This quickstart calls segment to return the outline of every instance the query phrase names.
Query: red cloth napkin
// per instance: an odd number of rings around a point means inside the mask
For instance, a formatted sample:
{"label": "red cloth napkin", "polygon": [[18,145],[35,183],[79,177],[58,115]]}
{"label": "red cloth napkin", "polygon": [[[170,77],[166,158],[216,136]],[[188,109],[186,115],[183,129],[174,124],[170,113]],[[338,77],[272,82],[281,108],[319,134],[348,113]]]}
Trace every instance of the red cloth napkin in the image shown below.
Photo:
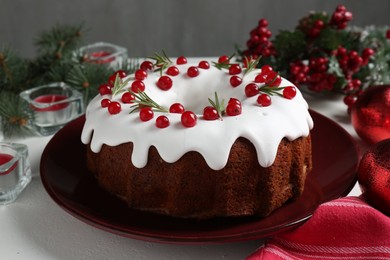
{"label": "red cloth napkin", "polygon": [[390,218],[367,204],[361,197],[345,197],[322,204],[308,221],[297,229],[278,235],[270,239],[254,253],[247,257],[247,260],[274,259],[390,259]]}

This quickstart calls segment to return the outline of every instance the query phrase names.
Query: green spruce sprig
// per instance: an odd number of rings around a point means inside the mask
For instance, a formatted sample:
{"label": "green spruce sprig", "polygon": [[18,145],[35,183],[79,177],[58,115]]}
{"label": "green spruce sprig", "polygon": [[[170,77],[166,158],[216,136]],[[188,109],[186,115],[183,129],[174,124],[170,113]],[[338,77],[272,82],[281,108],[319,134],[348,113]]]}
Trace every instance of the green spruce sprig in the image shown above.
{"label": "green spruce sprig", "polygon": [[129,91],[135,98],[136,99],[131,102],[136,103],[130,107],[133,109],[129,112],[132,113],[139,110],[140,108],[145,107],[149,107],[153,110],[157,112],[168,112],[170,111],[166,108],[162,106],[157,103],[152,99],[144,92],[134,93],[133,91],[129,90]]}
{"label": "green spruce sprig", "polygon": [[209,103],[217,110],[219,118],[222,120],[222,116],[225,111],[225,101],[223,98],[220,102],[218,95],[216,91],[214,94],[214,100],[208,98]]}

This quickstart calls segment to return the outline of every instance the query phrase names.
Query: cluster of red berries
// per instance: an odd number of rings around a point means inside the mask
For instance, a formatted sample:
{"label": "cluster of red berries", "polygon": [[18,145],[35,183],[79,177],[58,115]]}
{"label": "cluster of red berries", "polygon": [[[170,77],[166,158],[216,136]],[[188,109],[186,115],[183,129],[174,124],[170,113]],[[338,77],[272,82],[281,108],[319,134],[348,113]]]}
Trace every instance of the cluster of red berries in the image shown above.
{"label": "cluster of red berries", "polygon": [[260,19],[256,28],[255,28],[250,31],[250,38],[246,44],[248,48],[243,54],[248,57],[251,56],[255,59],[260,56],[268,57],[275,55],[275,48],[270,40],[272,33],[268,28],[268,21],[265,19]]}
{"label": "cluster of red berries", "polygon": [[332,15],[329,24],[330,22],[330,25],[340,30],[347,28],[348,22],[352,20],[353,16],[351,12],[346,10],[346,7],[342,5],[338,5],[336,9]]}
{"label": "cluster of red berries", "polygon": [[203,110],[203,118],[206,120],[216,120],[220,118],[221,118],[222,114],[225,113],[229,116],[236,116],[241,114],[242,112],[242,107],[241,103],[238,99],[234,98],[230,98],[227,105],[223,110],[224,111],[218,111],[218,108],[217,108],[213,106],[206,106]]}
{"label": "cluster of red berries", "polygon": [[[245,87],[245,95],[248,97],[252,97],[258,95],[257,100],[257,104],[264,107],[271,105],[271,94],[277,94],[281,95],[285,98],[290,99],[294,98],[296,94],[296,88],[293,86],[279,87],[282,80],[279,74],[273,70],[271,66],[265,65],[261,67],[261,72],[255,77],[254,82],[249,83]],[[264,85],[258,86],[257,82]],[[282,94],[279,93],[280,90],[282,90]]]}
{"label": "cluster of red berries", "polygon": [[358,52],[354,50],[348,50],[345,48],[340,46],[337,50],[334,51],[334,55],[336,56],[340,66],[343,71],[343,72],[347,78],[350,78],[352,75],[360,70],[362,66],[364,66],[368,64],[370,58],[375,52],[373,49],[369,48],[365,48],[362,52],[361,57]]}

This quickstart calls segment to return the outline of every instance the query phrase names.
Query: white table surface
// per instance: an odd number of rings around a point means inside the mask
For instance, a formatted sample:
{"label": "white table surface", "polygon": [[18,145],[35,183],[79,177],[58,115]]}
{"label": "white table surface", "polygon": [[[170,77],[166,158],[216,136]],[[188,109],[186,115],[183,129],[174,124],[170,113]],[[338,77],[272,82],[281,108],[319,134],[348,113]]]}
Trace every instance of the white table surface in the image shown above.
{"label": "white table surface", "polygon": [[[32,166],[33,180],[16,201],[8,206],[0,206],[0,259],[27,259],[31,260],[62,259],[225,259],[243,259],[261,245],[262,241],[258,240],[236,243],[209,245],[176,245],[153,243],[136,240],[119,236],[88,225],[72,216],[59,207],[47,194],[41,182],[39,175],[39,164],[42,151],[51,137],[39,137],[35,136],[22,139],[12,140],[27,144],[29,148],[30,160]],[[319,94],[313,95],[305,95],[311,109],[319,112],[337,122],[353,136],[359,145],[363,153],[368,147],[357,136],[351,124],[341,97],[332,97]],[[356,196],[362,193],[356,184],[350,194]]]}

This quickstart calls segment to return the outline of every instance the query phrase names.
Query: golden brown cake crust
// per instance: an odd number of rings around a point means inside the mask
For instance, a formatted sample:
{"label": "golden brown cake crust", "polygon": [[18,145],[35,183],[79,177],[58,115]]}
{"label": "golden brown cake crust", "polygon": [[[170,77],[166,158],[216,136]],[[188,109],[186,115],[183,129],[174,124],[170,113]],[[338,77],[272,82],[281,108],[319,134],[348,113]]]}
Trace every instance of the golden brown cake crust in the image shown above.
{"label": "golden brown cake crust", "polygon": [[259,165],[256,151],[254,147],[247,139],[238,138],[232,147],[227,165],[222,169],[217,171],[210,169],[201,155],[196,152],[188,152],[175,163],[167,163],[163,161],[154,147],[150,147],[148,162],[144,168],[136,168],[131,161],[131,157],[133,146],[131,142],[112,147],[104,145],[99,153],[95,153],[87,148],[87,162],[88,168],[95,176],[102,187],[111,193],[126,201],[131,208],[177,217],[202,219],[225,216],[266,216],[289,200],[300,196],[303,192],[306,175],[312,169],[311,136],[299,138],[291,142],[286,139],[281,140],[275,161],[272,166],[264,168]]}

